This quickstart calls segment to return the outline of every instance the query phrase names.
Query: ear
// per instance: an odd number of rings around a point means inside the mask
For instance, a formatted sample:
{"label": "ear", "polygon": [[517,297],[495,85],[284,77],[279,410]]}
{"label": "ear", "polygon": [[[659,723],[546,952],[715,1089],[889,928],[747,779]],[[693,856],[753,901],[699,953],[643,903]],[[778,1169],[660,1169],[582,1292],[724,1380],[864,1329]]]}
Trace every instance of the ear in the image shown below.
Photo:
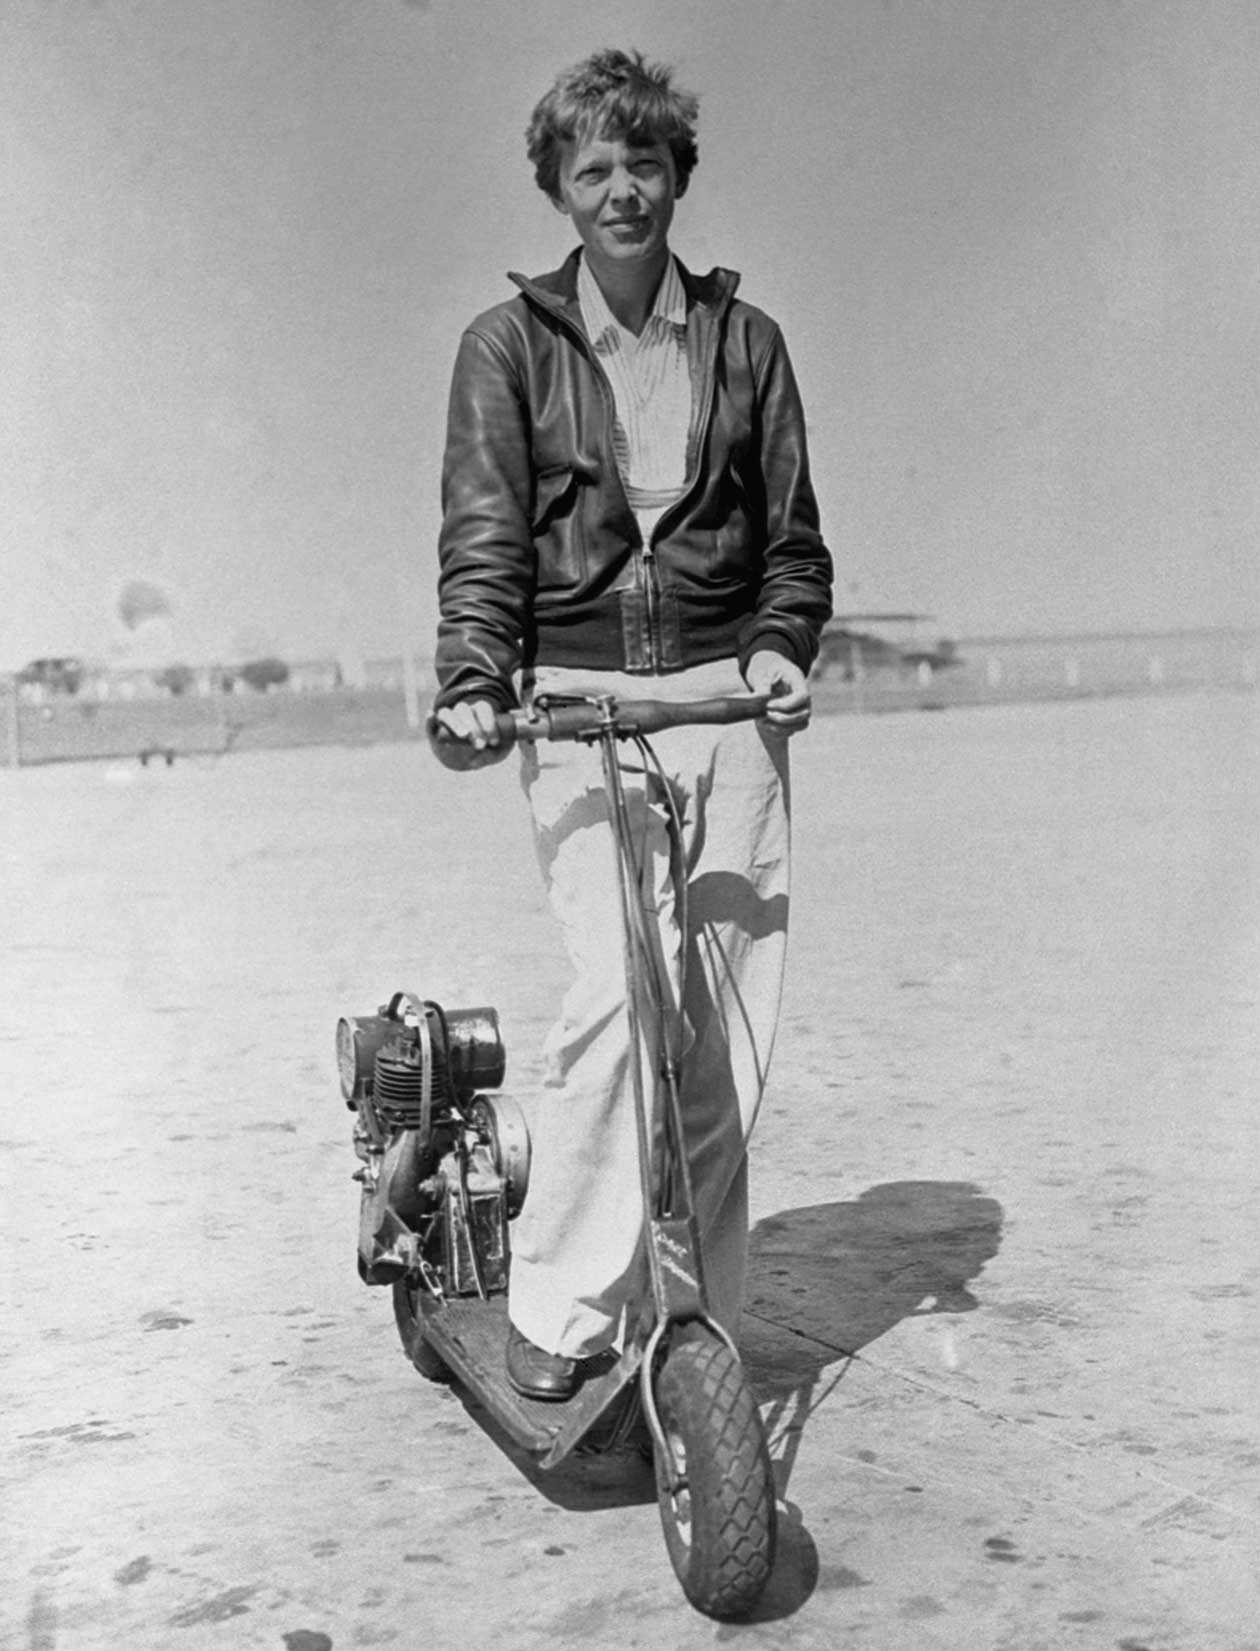
{"label": "ear", "polygon": [[560,214],[566,217],[570,215],[569,209],[563,198],[559,195],[548,196],[552,205]]}

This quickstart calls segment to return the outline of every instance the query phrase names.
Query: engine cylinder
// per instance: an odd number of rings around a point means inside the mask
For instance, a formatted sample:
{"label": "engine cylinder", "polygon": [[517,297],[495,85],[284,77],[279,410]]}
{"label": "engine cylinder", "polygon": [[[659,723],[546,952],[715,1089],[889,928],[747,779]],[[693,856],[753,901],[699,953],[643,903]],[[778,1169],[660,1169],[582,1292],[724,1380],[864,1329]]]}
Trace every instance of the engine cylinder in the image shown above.
{"label": "engine cylinder", "polygon": [[445,1049],[434,1039],[430,1046],[430,1070],[428,1076],[428,1117],[425,1102],[426,1081],[424,1049],[409,1035],[394,1038],[377,1051],[374,1062],[372,1100],[378,1115],[389,1127],[427,1131],[433,1108],[449,1105],[453,1097]]}

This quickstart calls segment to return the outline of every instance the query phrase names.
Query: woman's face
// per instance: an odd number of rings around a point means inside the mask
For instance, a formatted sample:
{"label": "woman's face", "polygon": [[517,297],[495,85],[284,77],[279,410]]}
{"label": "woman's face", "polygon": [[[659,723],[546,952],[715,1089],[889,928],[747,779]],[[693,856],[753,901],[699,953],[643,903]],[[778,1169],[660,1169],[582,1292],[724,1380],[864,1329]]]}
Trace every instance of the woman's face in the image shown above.
{"label": "woman's face", "polygon": [[565,146],[560,168],[558,207],[573,221],[593,270],[627,271],[633,266],[656,270],[665,260],[668,234],[678,193],[674,163],[668,144],[637,146],[620,139],[595,137]]}

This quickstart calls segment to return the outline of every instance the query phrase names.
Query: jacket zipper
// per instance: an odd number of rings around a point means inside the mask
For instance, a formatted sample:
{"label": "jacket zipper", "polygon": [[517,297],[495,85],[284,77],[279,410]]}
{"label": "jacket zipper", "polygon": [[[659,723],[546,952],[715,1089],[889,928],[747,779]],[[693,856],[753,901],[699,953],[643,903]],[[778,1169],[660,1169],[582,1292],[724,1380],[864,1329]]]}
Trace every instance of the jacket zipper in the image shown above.
{"label": "jacket zipper", "polygon": [[641,550],[641,558],[644,582],[648,644],[648,663],[651,674],[659,674],[660,651],[658,629],[659,570],[652,546],[645,542]]}

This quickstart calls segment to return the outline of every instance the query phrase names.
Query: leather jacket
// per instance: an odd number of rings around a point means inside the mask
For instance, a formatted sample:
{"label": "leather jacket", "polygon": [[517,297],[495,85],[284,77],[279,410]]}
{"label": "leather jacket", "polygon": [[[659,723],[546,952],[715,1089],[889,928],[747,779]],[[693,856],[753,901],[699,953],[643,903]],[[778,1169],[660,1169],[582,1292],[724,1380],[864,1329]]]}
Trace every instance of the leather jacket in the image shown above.
{"label": "leather jacket", "polygon": [[778,327],[766,314],[734,297],[739,276],[720,268],[699,279],[678,266],[687,297],[686,342],[694,392],[684,492],[663,514],[645,546],[613,457],[613,391],[583,328],[576,287],[578,252],[559,271],[533,280],[511,274],[521,293],[477,318],[461,339],[453,376],[442,484],[436,705],[482,696],[501,709],[516,703],[513,673],[536,664],[654,673],[775,649],[808,671],[831,608],[831,560],[821,537],[806,448],[805,423],[793,373]]}

